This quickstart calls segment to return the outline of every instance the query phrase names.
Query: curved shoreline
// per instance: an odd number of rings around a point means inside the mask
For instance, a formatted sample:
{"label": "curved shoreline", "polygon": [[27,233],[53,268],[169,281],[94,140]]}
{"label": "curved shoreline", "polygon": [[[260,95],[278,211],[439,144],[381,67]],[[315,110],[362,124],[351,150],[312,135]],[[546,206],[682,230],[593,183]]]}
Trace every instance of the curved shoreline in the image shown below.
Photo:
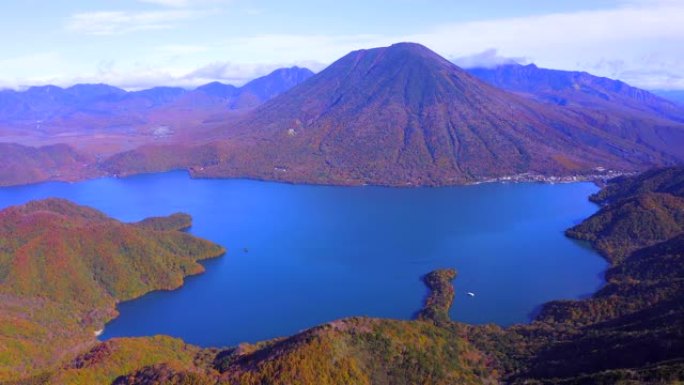
{"label": "curved shoreline", "polygon": [[[174,290],[179,288],[184,285],[185,281],[185,277],[183,281],[178,287],[177,287],[171,290]],[[154,290],[157,291],[168,291],[166,290]],[[149,292],[142,295],[141,296],[151,293]],[[94,331],[90,331],[91,334]],[[451,285],[448,287],[452,287]],[[348,318],[350,317],[346,317],[344,318]],[[354,316],[349,316],[352,317]],[[111,340],[106,340],[109,341]],[[582,191],[584,191],[583,189]],[[221,255],[223,255],[222,253]],[[220,256],[219,254],[218,256]],[[132,298],[131,300],[133,300]],[[332,322],[334,322],[333,320]],[[116,339],[115,337],[114,339]]]}
{"label": "curved shoreline", "polygon": [[117,179],[148,175],[178,172],[185,172],[191,179],[204,180],[247,180],[280,183],[295,185],[350,187],[364,186],[398,188],[405,187],[411,188],[465,186],[489,183],[548,183],[552,184],[559,183],[592,182],[600,185],[615,177],[635,175],[640,171],[612,170],[593,171],[584,173],[544,174],[530,172],[492,177],[482,177],[471,180],[457,181],[429,182],[417,183],[408,181],[404,182],[387,182],[356,180],[343,180],[334,178],[327,180],[314,181],[309,178],[285,178],[282,172],[262,176],[245,174],[216,176],[204,173],[193,167],[180,167],[163,170],[119,174],[101,171],[87,176],[60,178],[48,177],[29,182],[8,183],[0,179],[0,188],[20,187],[48,183],[77,183],[87,181],[110,178]]}

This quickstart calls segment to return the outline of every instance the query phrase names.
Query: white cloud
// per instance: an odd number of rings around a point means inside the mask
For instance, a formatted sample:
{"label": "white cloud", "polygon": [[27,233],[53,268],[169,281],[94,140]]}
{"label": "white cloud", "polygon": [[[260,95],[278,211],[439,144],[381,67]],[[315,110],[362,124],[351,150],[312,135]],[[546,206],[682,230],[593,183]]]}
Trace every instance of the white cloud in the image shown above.
{"label": "white cloud", "polygon": [[512,58],[499,55],[497,50],[492,48],[476,54],[454,58],[452,62],[463,68],[493,68],[501,65],[512,64],[524,64],[528,61],[525,57]]}
{"label": "white cloud", "polygon": [[137,0],[141,2],[153,4],[169,7],[179,8],[188,7],[207,5],[212,4],[222,3],[226,3],[230,0]]}
{"label": "white cloud", "polygon": [[[441,26],[425,35],[415,35],[419,38],[424,37],[446,50],[474,51],[482,49],[483,45],[495,43],[495,47],[505,47],[506,51],[529,48],[536,51],[540,48],[562,51],[568,48],[587,47],[597,47],[610,48],[611,43],[616,44],[633,43],[637,41],[670,38],[682,39],[684,35],[684,4],[677,6],[671,6],[647,9],[641,8],[628,8],[604,11],[581,12],[565,14],[555,14],[518,18],[465,23]],[[580,53],[576,51],[571,54]]]}
{"label": "white cloud", "polygon": [[0,73],[5,74],[10,73],[15,75],[12,79],[0,78],[0,89],[5,88],[25,88],[31,85],[40,85],[50,83],[50,81],[69,69],[69,64],[63,56],[56,52],[44,52],[9,58],[0,59]]}
{"label": "white cloud", "polygon": [[620,74],[619,78],[629,84],[637,84],[642,88],[650,90],[684,90],[684,77],[680,74],[676,74],[666,70],[628,70],[621,73]]}
{"label": "white cloud", "polygon": [[156,49],[160,53],[166,55],[174,56],[179,55],[189,55],[201,53],[209,51],[211,47],[204,45],[180,44],[170,44],[161,46]]}
{"label": "white cloud", "polygon": [[[410,41],[422,43],[445,57],[495,62],[501,58],[524,59],[544,67],[571,70],[581,70],[624,80],[643,88],[684,88],[681,78],[684,72],[684,0],[632,0],[612,9],[550,14],[446,24],[437,26],[422,33],[402,35],[293,35],[281,34],[259,35],[235,38],[225,42],[223,48],[236,61],[250,58],[265,62],[276,58],[290,62],[310,59],[329,63],[352,50],[387,45],[401,41]],[[653,76],[653,70],[670,75]],[[488,52],[481,52],[490,47]]]}
{"label": "white cloud", "polygon": [[106,11],[79,13],[71,16],[67,23],[67,29],[74,32],[78,32],[93,35],[113,35],[122,34],[139,31],[167,29],[175,26],[178,22],[195,18],[201,16],[203,12],[187,10],[164,10],[162,11],[132,12],[120,11]]}
{"label": "white cloud", "polygon": [[[485,47],[495,48],[500,55],[508,57],[525,57],[540,66],[572,70],[586,70],[600,75],[620,78],[642,87],[672,87],[673,77],[659,77],[661,83],[648,73],[654,70],[664,70],[676,74],[684,74],[684,16],[684,2],[665,0],[636,0],[615,9],[553,14],[442,25],[424,33],[405,38],[421,42],[444,55],[452,57],[478,54]],[[680,88],[684,85],[678,82]]]}
{"label": "white cloud", "polygon": [[[543,67],[571,70],[584,70],[598,75],[617,78],[644,88],[684,88],[684,0],[621,0],[616,7],[609,9],[442,24],[415,34],[355,34],[347,35],[275,33],[207,39],[194,43],[189,35],[177,44],[172,42],[149,49],[146,56],[134,59],[119,57],[116,71],[111,69],[102,80],[121,86],[136,88],[148,85],[195,85],[202,81],[218,80],[239,83],[279,66],[307,63],[309,68],[317,70],[352,50],[384,46],[401,41],[412,41],[424,44],[447,58],[458,58],[460,65],[470,66],[475,63],[493,65],[510,58],[531,62]],[[82,13],[73,16],[68,23],[69,30],[95,35],[112,35],[138,31],[171,28],[217,11],[210,7],[200,6],[225,0],[138,0],[154,3],[165,8],[151,11]],[[66,69],[57,80],[62,84],[75,77]]]}
{"label": "white cloud", "polygon": [[228,53],[235,61],[249,60],[266,62],[276,60],[288,62],[315,61],[319,62],[330,63],[345,54],[354,50],[384,46],[397,42],[397,37],[378,35],[361,34],[355,35],[329,35],[311,34],[307,35],[287,34],[263,34],[258,35],[230,38],[215,46],[217,50]]}
{"label": "white cloud", "polygon": [[188,6],[193,2],[190,0],[138,0],[144,3],[148,3],[166,6],[171,7],[184,7]]}
{"label": "white cloud", "polygon": [[[121,65],[112,61],[103,61],[98,66],[97,70],[92,73],[71,77],[53,74],[40,77],[26,77],[10,82],[0,80],[0,88],[24,89],[29,86],[50,84],[65,87],[81,83],[104,83],[129,90],[137,90],[150,88],[158,86],[172,86],[188,88],[193,88],[214,81],[240,86],[249,81],[269,73],[278,68],[296,66],[310,68],[323,65],[319,63],[304,62],[290,63],[245,63],[217,62],[192,69],[184,68],[162,67],[138,64],[133,66]],[[0,62],[0,71],[3,67],[3,62]]]}

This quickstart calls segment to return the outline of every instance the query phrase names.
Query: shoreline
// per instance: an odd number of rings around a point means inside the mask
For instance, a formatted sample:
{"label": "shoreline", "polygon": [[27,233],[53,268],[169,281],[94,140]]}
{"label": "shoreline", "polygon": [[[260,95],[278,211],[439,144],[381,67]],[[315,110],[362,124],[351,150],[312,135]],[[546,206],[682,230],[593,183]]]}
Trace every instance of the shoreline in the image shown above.
{"label": "shoreline", "polygon": [[[509,331],[512,328],[543,322],[537,318],[544,308],[558,301],[563,301],[563,299],[553,299],[541,304],[532,311],[527,321],[515,323],[507,326],[497,325],[500,329]],[[523,175],[517,178],[513,178],[502,180],[494,180],[480,183],[531,183],[536,182],[541,183],[545,182],[552,183],[575,183],[584,181],[570,177],[562,181],[558,181],[554,179],[550,181],[544,180],[521,180],[531,175]],[[106,324],[119,317],[117,308],[117,314],[105,323],[103,327],[92,332],[95,337],[91,340],[95,346],[112,340],[134,338],[146,339],[151,336],[131,337],[122,336],[120,337],[114,337],[103,340],[100,338],[104,333]],[[589,293],[585,293],[582,297],[570,299],[573,301],[584,301],[595,296],[601,290],[605,287],[606,283],[605,278],[599,286]],[[189,274],[184,277],[180,285],[176,288],[155,290],[142,294],[141,297],[156,291],[171,291],[181,289],[185,284],[187,278],[194,276],[201,276],[202,272],[195,274]],[[339,318],[313,326],[307,330],[349,319],[358,318],[358,316],[351,315],[346,317]],[[592,251],[604,260],[608,262],[602,274],[613,266],[597,249],[591,246]],[[476,328],[484,325],[472,324],[455,321],[449,319],[448,322]],[[225,255],[225,248],[222,253],[198,260],[199,264],[203,260],[218,258]],[[287,338],[299,334],[298,332],[291,334],[287,334],[279,338]],[[386,320],[398,320],[394,318],[385,318],[369,317],[373,319]],[[440,316],[432,321],[440,322],[444,321]],[[428,287],[429,291],[428,295],[434,294],[432,288]],[[202,348],[209,348],[209,346],[197,345],[191,344]],[[411,321],[410,319],[404,320],[399,318],[398,321]],[[566,236],[567,238],[573,240],[576,238]],[[138,297],[127,300],[130,301],[134,300],[140,297]],[[588,217],[581,219],[585,221]],[[220,348],[220,346],[214,346],[213,347]]]}
{"label": "shoreline", "polygon": [[[546,305],[552,302],[562,300],[582,300],[591,297],[606,285],[606,281],[604,277],[607,270],[612,266],[607,262],[605,266],[597,275],[600,279],[599,283],[593,288],[576,296],[552,299],[545,302],[541,302],[528,312],[524,321],[502,324],[490,321],[486,324],[492,323],[503,329],[507,329],[519,325],[528,325],[533,323]],[[492,180],[464,185],[440,186],[445,187],[473,186],[488,183],[514,184],[531,183],[567,184],[587,182],[589,180],[580,180],[575,177],[552,177],[548,182],[539,178],[548,178],[546,177],[526,174],[522,174],[518,177],[506,177],[502,180]],[[259,182],[276,183],[317,187],[322,185],[291,184],[274,181],[267,181],[239,178],[211,178],[211,180],[243,180]],[[141,297],[156,292],[168,292],[182,289],[185,284],[185,279],[181,286],[171,289],[160,289],[145,293]],[[592,251],[592,256],[606,262],[605,257],[589,244],[585,245]],[[184,172],[186,170],[175,170],[160,173],[138,174],[129,177],[134,178],[149,175]],[[381,318],[407,321],[415,319],[415,315],[421,312],[422,308],[414,311],[414,316],[407,318]],[[356,313],[325,322],[324,324],[358,316]],[[103,339],[98,338],[98,341],[103,342],[118,338],[130,338],[134,336],[116,336]],[[117,313],[119,303],[136,301],[139,297],[117,303]],[[362,186],[350,186],[324,185],[330,187],[364,187]],[[471,324],[460,321],[452,321],[473,326],[478,326],[484,324]],[[570,237],[563,235],[565,239],[576,242],[582,242]],[[187,276],[186,278],[196,277],[200,278],[202,273]],[[106,322],[105,326],[119,317],[118,316]],[[206,348],[212,347],[214,345],[197,345]],[[617,174],[609,174],[613,177],[626,174],[621,173]],[[394,188],[387,186],[367,186],[373,187]],[[583,220],[594,214],[598,209],[591,214],[581,219]],[[431,272],[426,272],[419,275],[423,277]],[[589,201],[589,196],[584,196],[585,201]],[[529,176],[534,179],[522,179]],[[189,175],[189,179],[196,179]],[[421,186],[410,186],[416,188]],[[564,227],[563,232],[568,229]],[[444,270],[444,267],[437,270]],[[248,342],[253,343],[258,340]]]}
{"label": "shoreline", "polygon": [[395,183],[382,183],[358,181],[327,181],[318,183],[304,180],[275,178],[251,176],[221,176],[197,175],[192,168],[178,168],[169,170],[122,174],[101,174],[90,177],[62,179],[47,179],[24,183],[12,183],[6,184],[0,179],[0,189],[9,188],[17,188],[48,183],[57,183],[72,184],[105,179],[123,179],[149,175],[183,172],[192,180],[242,180],[293,185],[329,187],[374,187],[397,188],[430,188],[470,186],[493,183],[530,183],[557,184],[591,182],[601,187],[609,180],[621,176],[632,176],[646,170],[636,171],[607,170],[588,174],[567,174],[547,175],[531,172],[493,177],[485,177],[470,181],[435,183],[415,183],[411,182]]}
{"label": "shoreline", "polygon": [[[136,297],[123,300],[117,300],[113,307],[114,316],[104,322],[100,329],[94,332],[94,336],[97,342],[102,343],[117,338],[134,338],[132,337],[115,337],[104,339],[104,340],[100,338],[104,333],[108,324],[116,320],[120,316],[119,307],[120,304],[134,301],[150,294],[161,292],[173,292],[182,289],[185,285],[188,279],[202,276],[207,271],[204,262],[222,258],[229,252],[224,246],[220,245],[222,249],[221,254],[213,255],[199,259],[195,262],[202,266],[202,270],[195,273],[189,273],[185,275],[179,285],[175,287],[153,289]],[[175,230],[179,232],[184,230]],[[175,338],[180,338],[178,337],[169,336]]]}

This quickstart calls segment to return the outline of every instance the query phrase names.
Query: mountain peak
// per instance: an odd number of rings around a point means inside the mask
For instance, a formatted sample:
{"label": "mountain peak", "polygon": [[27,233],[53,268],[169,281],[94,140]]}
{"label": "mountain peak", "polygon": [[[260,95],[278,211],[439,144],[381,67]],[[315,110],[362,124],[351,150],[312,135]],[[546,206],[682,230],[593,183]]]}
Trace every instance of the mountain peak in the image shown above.
{"label": "mountain peak", "polygon": [[392,78],[399,82],[393,82],[395,87],[407,82],[411,83],[410,88],[415,89],[422,94],[426,91],[430,92],[433,87],[441,83],[452,83],[467,74],[458,67],[430,49],[417,43],[398,43],[390,46],[353,51],[337,61],[320,73],[326,77],[358,77],[357,85],[374,86],[380,87],[384,83],[389,84]]}
{"label": "mountain peak", "polygon": [[240,100],[236,101],[236,105],[241,105],[244,107],[255,106],[280,94],[303,82],[315,74],[307,68],[303,68],[296,66],[287,68],[279,68],[264,76],[253,80],[249,82],[240,88]]}
{"label": "mountain peak", "polygon": [[234,96],[238,89],[232,85],[226,84],[216,81],[197,87],[195,90],[206,94],[215,97],[224,98],[228,98]]}
{"label": "mountain peak", "polygon": [[[590,172],[597,167],[628,170],[659,162],[671,162],[681,155],[675,147],[644,135],[644,141],[636,144],[625,142],[625,135],[641,135],[637,128],[626,134],[620,124],[596,127],[593,116],[580,120],[574,112],[498,89],[481,81],[426,47],[415,43],[399,43],[391,46],[351,52],[305,82],[259,107],[231,130],[231,134],[258,141],[259,147],[249,148],[250,171],[258,175],[272,175],[274,168],[287,170],[287,178],[304,178],[319,174],[322,182],[405,184],[445,184],[528,173],[552,175],[570,175]],[[660,133],[671,142],[678,140],[679,130],[663,129]],[[630,149],[629,160],[613,150],[621,145]],[[232,172],[243,164],[232,160],[224,166]],[[251,161],[258,152],[264,161],[257,166]],[[226,171],[216,168],[211,175],[219,175]]]}
{"label": "mountain peak", "polygon": [[414,52],[434,52],[422,44],[411,42],[398,42],[400,43],[395,43],[386,48],[390,50],[406,50]]}
{"label": "mountain peak", "polygon": [[[354,51],[347,55],[348,56],[353,57],[361,55],[382,55],[381,57],[386,59],[409,58],[417,58],[432,59],[440,61],[447,62],[447,60],[425,46],[418,43],[408,42],[400,42],[388,46]],[[450,65],[455,67],[454,63],[449,63]]]}
{"label": "mountain peak", "polygon": [[309,73],[313,74],[313,72],[307,68],[303,67],[295,66],[280,68],[279,68],[271,72],[271,74],[284,73]]}
{"label": "mountain peak", "polygon": [[64,89],[58,86],[52,85],[43,85],[41,86],[33,86],[28,88],[25,92],[31,94],[52,94],[59,93],[64,91]]}

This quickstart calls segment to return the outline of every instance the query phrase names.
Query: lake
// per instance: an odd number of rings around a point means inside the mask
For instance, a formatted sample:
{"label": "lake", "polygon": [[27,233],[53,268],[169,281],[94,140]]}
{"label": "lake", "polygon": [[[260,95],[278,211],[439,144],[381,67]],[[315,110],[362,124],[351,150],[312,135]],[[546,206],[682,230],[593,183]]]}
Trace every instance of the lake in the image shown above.
{"label": "lake", "polygon": [[591,183],[555,184],[489,184],[435,188],[343,187],[294,185],[246,180],[193,180],[183,171],[121,178],[107,178],[75,183],[46,183],[0,189],[1,208],[44,197],[61,197],[96,208],[124,222],[183,211],[193,215],[191,233],[227,247],[226,256],[205,262],[206,273],[188,279],[181,289],[170,292],[156,292],[118,306],[122,315],[107,325],[101,338],[166,334],[203,346],[226,346],[284,336],[333,319],[357,315],[409,319],[418,311],[427,292],[420,277],[437,268],[455,267],[459,274],[455,281],[456,299],[450,315],[456,320],[477,324],[493,322],[502,325],[528,321],[541,304],[550,300],[579,298],[594,292],[601,284],[606,262],[585,244],[565,238],[563,231],[598,210],[586,197],[598,189]]}

